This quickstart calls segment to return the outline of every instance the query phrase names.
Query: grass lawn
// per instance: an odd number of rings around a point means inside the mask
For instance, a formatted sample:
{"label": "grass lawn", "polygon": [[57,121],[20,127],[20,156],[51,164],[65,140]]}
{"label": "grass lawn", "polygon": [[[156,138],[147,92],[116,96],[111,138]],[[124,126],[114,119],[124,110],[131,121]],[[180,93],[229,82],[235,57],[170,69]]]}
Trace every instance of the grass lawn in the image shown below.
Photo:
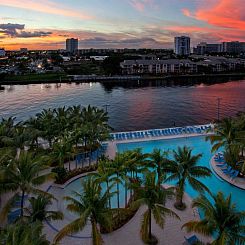
{"label": "grass lawn", "polygon": [[5,81],[39,81],[46,81],[59,80],[61,77],[62,81],[63,79],[67,79],[67,75],[64,73],[47,73],[45,74],[36,74],[18,75],[9,75],[4,78]]}

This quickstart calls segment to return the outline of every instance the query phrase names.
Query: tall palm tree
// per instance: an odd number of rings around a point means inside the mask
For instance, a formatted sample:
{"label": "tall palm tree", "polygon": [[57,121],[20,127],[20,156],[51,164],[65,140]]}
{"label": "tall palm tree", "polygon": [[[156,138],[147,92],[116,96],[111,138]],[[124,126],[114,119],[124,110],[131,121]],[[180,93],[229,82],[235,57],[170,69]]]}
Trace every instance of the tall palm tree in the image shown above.
{"label": "tall palm tree", "polygon": [[40,125],[40,119],[39,121],[37,117],[30,117],[26,122],[25,120],[24,124],[27,128],[27,131],[30,136],[31,141],[32,145],[36,145],[37,148],[39,145],[39,143],[38,138],[42,136],[43,132],[41,129],[42,127],[42,125]]}
{"label": "tall palm tree", "polygon": [[90,220],[92,227],[92,236],[94,245],[101,245],[103,242],[100,232],[100,226],[102,225],[110,228],[112,221],[112,211],[108,207],[108,199],[114,194],[107,191],[103,193],[99,183],[91,176],[82,182],[83,194],[76,192],[74,193],[76,197],[65,197],[65,199],[71,203],[67,207],[68,210],[75,213],[79,215],[79,217],[59,231],[54,240],[55,243],[59,242],[63,237],[69,234],[72,234],[84,229],[85,226],[88,222]]}
{"label": "tall palm tree", "polygon": [[[109,170],[111,162],[109,159],[105,158],[106,159],[101,159],[98,163],[98,167],[96,172],[89,174],[95,176],[95,180],[100,184],[102,183],[106,183],[107,189],[107,190],[110,194],[110,184],[111,180],[110,177],[111,175]],[[111,209],[111,198],[109,198],[109,206]]]}
{"label": "tall palm tree", "polygon": [[206,140],[211,140],[209,141],[213,144],[212,148],[212,152],[214,152],[218,150],[219,148],[224,147],[229,150],[233,143],[234,144],[236,140],[236,138],[237,136],[235,127],[232,119],[230,118],[224,118],[220,123],[216,125],[214,129],[215,133],[214,135],[210,135],[206,137]]}
{"label": "tall palm tree", "polygon": [[18,222],[17,224],[8,225],[8,226],[3,229],[0,233],[0,244],[11,245],[31,245],[29,244],[36,245],[48,245],[50,244],[48,240],[46,240],[45,235],[42,234],[42,229],[43,227],[41,222],[29,223]]}
{"label": "tall palm tree", "polygon": [[20,157],[2,169],[0,173],[0,193],[12,191],[14,193],[3,208],[0,214],[0,220],[2,217],[2,221],[5,218],[11,208],[18,199],[21,198],[20,209],[21,207],[21,215],[23,218],[24,202],[25,194],[33,193],[34,194],[38,194],[51,195],[36,188],[48,180],[53,179],[54,175],[53,173],[45,172],[46,169],[48,169],[48,166],[44,164],[45,159],[41,158],[35,158],[32,153],[25,152],[21,152]]}
{"label": "tall palm tree", "polygon": [[[65,161],[65,160],[67,157],[69,160],[72,155],[72,140],[70,136],[66,133],[65,135],[59,138],[58,142],[54,143],[53,147],[52,156],[56,159],[58,159],[60,168],[61,167],[64,167]],[[69,171],[70,169],[70,159],[69,161]]]}
{"label": "tall palm tree", "polygon": [[56,127],[56,134],[61,136],[61,134],[62,136],[67,129],[68,129],[69,125],[69,120],[68,122],[69,117],[70,109],[66,109],[65,105],[64,107],[61,107],[54,109],[54,117],[55,115],[54,123]]}
{"label": "tall palm tree", "polygon": [[197,166],[198,162],[202,156],[202,154],[192,155],[192,150],[185,146],[183,148],[179,147],[177,151],[173,151],[173,157],[174,159],[169,166],[168,171],[172,174],[165,180],[168,181],[177,180],[176,187],[176,200],[175,207],[179,209],[184,209],[185,205],[183,202],[183,197],[185,189],[185,186],[187,182],[190,184],[193,189],[199,192],[209,191],[207,187],[201,182],[196,178],[203,177],[209,177],[211,174],[211,170],[206,167],[202,166]]}
{"label": "tall palm tree", "polygon": [[26,208],[25,209],[25,213],[27,214],[26,218],[27,216],[28,221],[33,222],[39,221],[41,222],[45,220],[59,220],[63,219],[63,213],[59,211],[48,211],[47,209],[52,203],[51,197],[50,197],[43,195],[39,195],[36,197],[32,197],[29,199],[30,205],[30,207]]}
{"label": "tall palm tree", "polygon": [[211,244],[216,245],[226,245],[245,244],[245,227],[244,223],[245,217],[245,211],[240,211],[240,212],[236,209],[236,205],[232,203],[231,199],[231,195],[225,198],[223,192],[218,192],[217,195],[212,195],[214,203],[206,197],[202,195],[197,198],[193,200],[192,206],[199,208],[203,212],[204,216],[200,221],[190,221],[182,226],[189,232],[196,232],[201,234],[205,236],[211,236],[216,238]]}
{"label": "tall palm tree", "polygon": [[157,175],[157,183],[159,188],[163,181],[166,176],[166,172],[167,166],[170,164],[170,160],[167,159],[168,153],[169,152],[162,152],[161,149],[154,149],[152,153],[150,155],[150,166],[156,169]]}
{"label": "tall palm tree", "polygon": [[136,194],[137,200],[132,203],[133,207],[137,206],[146,205],[148,209],[144,212],[141,227],[141,232],[142,240],[147,243],[151,243],[155,239],[152,234],[152,229],[151,225],[152,215],[158,225],[162,228],[164,227],[165,221],[166,216],[169,216],[180,219],[177,214],[171,210],[165,207],[166,200],[174,195],[173,188],[166,189],[158,186],[157,181],[157,177],[155,172],[150,172],[144,176],[143,183],[136,188]]}
{"label": "tall palm tree", "polygon": [[120,184],[123,184],[124,182],[125,192],[125,208],[127,204],[127,186],[128,182],[127,171],[127,167],[125,167],[127,164],[128,157],[126,153],[116,153],[116,155],[114,159],[110,164],[108,171],[112,177],[111,176],[111,181],[115,183],[116,184],[117,194],[117,204],[118,210],[120,207]]}
{"label": "tall palm tree", "polygon": [[55,123],[55,117],[54,110],[52,109],[43,109],[41,112],[36,115],[38,121],[40,122],[42,134],[42,137],[48,141],[49,142],[49,146],[52,147],[53,142],[56,136],[57,130]]}

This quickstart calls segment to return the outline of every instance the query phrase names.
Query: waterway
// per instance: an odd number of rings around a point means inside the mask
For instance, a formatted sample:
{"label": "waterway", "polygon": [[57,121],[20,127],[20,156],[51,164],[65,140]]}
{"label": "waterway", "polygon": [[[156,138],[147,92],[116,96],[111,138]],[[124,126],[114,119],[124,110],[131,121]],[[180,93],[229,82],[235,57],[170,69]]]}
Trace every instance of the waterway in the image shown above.
{"label": "waterway", "polygon": [[[218,110],[221,117],[233,116],[239,111],[245,111],[245,80],[223,80],[215,81],[201,81],[195,82],[191,81],[186,83],[166,81],[151,81],[125,82],[119,83],[115,82],[101,83],[40,84],[3,86],[0,92],[0,117],[4,117],[15,116],[18,121],[27,119],[29,116],[33,116],[44,108],[52,108],[64,106],[79,105],[86,106],[90,104],[94,106],[103,107],[108,110],[110,118],[110,125],[117,131],[168,127],[174,125],[178,126],[208,123],[218,118]],[[220,104],[218,107],[218,99],[220,99]]]}

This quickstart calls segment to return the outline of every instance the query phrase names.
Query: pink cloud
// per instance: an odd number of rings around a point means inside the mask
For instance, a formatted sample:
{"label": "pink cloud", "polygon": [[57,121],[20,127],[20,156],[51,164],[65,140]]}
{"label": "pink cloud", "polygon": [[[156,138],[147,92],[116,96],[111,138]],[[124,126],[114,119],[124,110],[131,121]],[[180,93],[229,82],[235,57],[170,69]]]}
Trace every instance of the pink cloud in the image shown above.
{"label": "pink cloud", "polygon": [[61,4],[57,4],[49,0],[42,0],[38,1],[28,0],[21,1],[17,0],[0,0],[0,5],[11,7],[26,9],[34,11],[41,12],[49,14],[59,15],[63,16],[76,18],[78,19],[82,19],[86,20],[93,19],[93,17],[87,14],[85,14],[81,12],[70,8]]}
{"label": "pink cloud", "polygon": [[153,6],[154,2],[153,0],[130,0],[130,3],[133,7],[134,8],[138,11],[141,12],[145,12],[143,11],[147,8],[146,7],[150,5],[151,6]]}

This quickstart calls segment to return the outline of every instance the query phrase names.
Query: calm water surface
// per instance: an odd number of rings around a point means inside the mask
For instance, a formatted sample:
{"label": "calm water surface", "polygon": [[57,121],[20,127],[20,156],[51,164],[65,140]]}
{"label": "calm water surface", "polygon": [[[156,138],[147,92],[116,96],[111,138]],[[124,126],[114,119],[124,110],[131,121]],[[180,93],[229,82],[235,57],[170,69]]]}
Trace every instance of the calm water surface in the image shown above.
{"label": "calm water surface", "polygon": [[50,86],[40,84],[34,85],[24,85],[4,86],[5,90],[0,90],[0,117],[16,116],[18,120],[25,120],[30,116],[35,114],[44,108],[77,105],[87,106],[88,104],[101,107],[106,104],[109,104],[108,109],[111,125],[116,131],[125,130],[132,130],[154,128],[166,127],[174,125],[179,126],[204,123],[207,123],[217,118],[217,98],[221,98],[220,111],[221,117],[228,116],[232,116],[239,111],[245,111],[245,80],[241,80],[209,85],[202,83],[194,85],[191,84],[186,86],[175,85],[163,82],[140,82],[134,85],[130,84],[118,85],[110,83],[106,84],[97,83],[77,84],[62,84],[58,86],[52,83]]}

